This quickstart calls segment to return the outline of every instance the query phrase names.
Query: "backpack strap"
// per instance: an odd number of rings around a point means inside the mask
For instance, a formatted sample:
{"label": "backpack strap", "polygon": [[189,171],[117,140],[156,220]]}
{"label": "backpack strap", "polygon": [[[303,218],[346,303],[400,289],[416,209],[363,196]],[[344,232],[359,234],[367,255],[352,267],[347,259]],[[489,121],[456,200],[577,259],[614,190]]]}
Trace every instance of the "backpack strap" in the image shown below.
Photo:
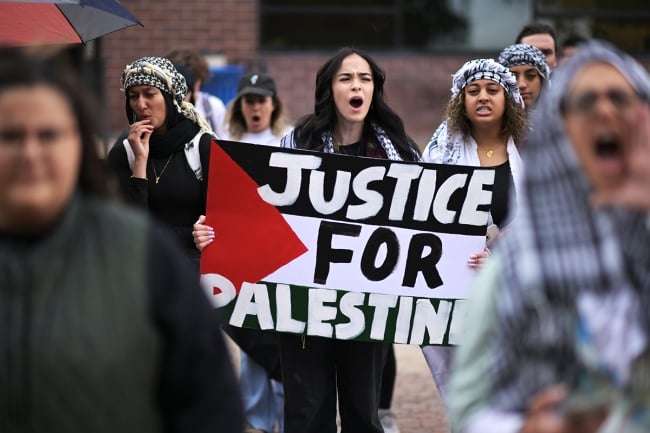
{"label": "backpack strap", "polygon": [[188,164],[194,173],[196,177],[199,181],[202,181],[202,168],[200,154],[200,148],[199,143],[204,131],[199,131],[190,142],[186,143],[184,147],[184,150]]}
{"label": "backpack strap", "polygon": [[[189,166],[192,170],[199,181],[202,181],[202,168],[200,156],[199,142],[204,132],[202,131],[196,134],[192,140],[184,145],[184,152]],[[133,171],[135,160],[135,154],[127,138],[123,140],[123,145],[125,149],[128,162],[131,171]]]}
{"label": "backpack strap", "polygon": [[206,119],[210,126],[213,131],[216,131],[216,126],[212,106],[209,100],[209,94],[202,91],[202,103]]}
{"label": "backpack strap", "polygon": [[128,139],[125,138],[122,143],[125,149],[128,162],[131,172],[133,172],[135,161],[135,155],[133,150],[128,140]]}

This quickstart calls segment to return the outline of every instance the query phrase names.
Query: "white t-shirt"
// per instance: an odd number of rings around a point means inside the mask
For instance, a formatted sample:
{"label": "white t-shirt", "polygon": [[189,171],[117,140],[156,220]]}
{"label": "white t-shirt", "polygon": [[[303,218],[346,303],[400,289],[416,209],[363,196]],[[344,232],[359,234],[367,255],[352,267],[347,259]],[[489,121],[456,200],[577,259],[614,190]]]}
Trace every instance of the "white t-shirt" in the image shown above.
{"label": "white t-shirt", "polygon": [[221,99],[209,93],[200,91],[196,96],[194,105],[201,116],[211,127],[219,139],[227,136],[225,125],[226,106]]}
{"label": "white t-shirt", "polygon": [[[240,139],[236,140],[241,142],[279,147],[281,139],[289,129],[286,129],[281,135],[277,136],[273,134],[273,133],[270,127],[258,133],[244,133]],[[229,140],[234,140],[227,134],[224,136]]]}

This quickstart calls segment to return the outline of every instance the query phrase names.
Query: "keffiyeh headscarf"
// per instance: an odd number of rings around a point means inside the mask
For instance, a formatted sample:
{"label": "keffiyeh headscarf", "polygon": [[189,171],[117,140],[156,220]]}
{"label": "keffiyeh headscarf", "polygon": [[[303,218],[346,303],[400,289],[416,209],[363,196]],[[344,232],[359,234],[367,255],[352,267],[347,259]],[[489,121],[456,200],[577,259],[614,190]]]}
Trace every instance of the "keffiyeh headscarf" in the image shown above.
{"label": "keffiyeh headscarf", "polygon": [[504,88],[506,95],[522,106],[525,106],[519,91],[516,79],[512,73],[505,67],[492,59],[476,59],[466,62],[452,77],[452,81],[451,94],[453,99],[468,85],[474,81],[484,79],[495,81]]}
{"label": "keffiyeh headscarf", "polygon": [[214,135],[210,127],[200,115],[194,106],[190,103],[184,100],[186,94],[188,90],[187,84],[183,75],[176,69],[171,61],[162,57],[143,57],[126,66],[121,75],[121,89],[124,93],[130,88],[136,85],[145,85],[155,87],[171,96],[176,111],[192,121],[200,127],[201,131]]}
{"label": "keffiyeh headscarf", "polygon": [[503,411],[524,411],[527,399],[545,386],[560,382],[571,383],[581,365],[576,350],[576,299],[580,293],[613,294],[625,288],[631,288],[644,314],[638,319],[645,335],[650,336],[650,241],[644,213],[621,209],[594,209],[589,202],[590,187],[565,131],[560,106],[572,82],[582,67],[593,62],[602,62],[613,66],[625,76],[640,95],[650,95],[650,78],[644,69],[629,56],[604,43],[594,41],[589,43],[554,72],[554,86],[541,96],[535,115],[536,124],[545,126],[534,129],[529,135],[525,161],[526,171],[518,207],[518,216],[507,235],[500,241],[495,250],[503,265],[499,285],[499,300],[497,304],[497,332],[494,336],[496,343],[490,373],[493,383],[493,404]]}
{"label": "keffiyeh headscarf", "polygon": [[[495,81],[503,87],[507,96],[523,107],[525,107],[515,77],[507,68],[491,59],[475,59],[465,63],[452,77],[451,97],[454,98],[473,81],[484,79]],[[457,164],[460,158],[464,144],[468,141],[460,132],[453,133],[449,130],[448,119],[446,119],[437,128],[423,152],[423,158],[427,161],[445,164]]]}
{"label": "keffiyeh headscarf", "polygon": [[499,54],[498,62],[507,68],[514,66],[526,65],[534,67],[545,81],[549,80],[550,70],[544,54],[537,48],[531,45],[525,44],[516,44],[507,47]]}

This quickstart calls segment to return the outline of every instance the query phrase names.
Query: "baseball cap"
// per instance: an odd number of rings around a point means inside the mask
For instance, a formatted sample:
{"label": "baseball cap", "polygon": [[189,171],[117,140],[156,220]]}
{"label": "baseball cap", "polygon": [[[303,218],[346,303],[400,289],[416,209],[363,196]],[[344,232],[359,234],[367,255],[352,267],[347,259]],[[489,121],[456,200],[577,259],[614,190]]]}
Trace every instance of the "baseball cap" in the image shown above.
{"label": "baseball cap", "polygon": [[254,94],[264,96],[273,96],[276,92],[276,86],[274,80],[268,75],[264,73],[259,73],[250,73],[242,77],[239,81],[237,91],[237,97],[247,94]]}

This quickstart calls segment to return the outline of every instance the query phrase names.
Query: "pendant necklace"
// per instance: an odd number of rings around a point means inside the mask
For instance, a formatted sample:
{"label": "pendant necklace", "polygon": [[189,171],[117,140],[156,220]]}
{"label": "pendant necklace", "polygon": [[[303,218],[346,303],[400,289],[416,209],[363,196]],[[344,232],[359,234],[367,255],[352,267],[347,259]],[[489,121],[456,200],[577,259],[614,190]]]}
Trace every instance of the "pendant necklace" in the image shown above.
{"label": "pendant necklace", "polygon": [[485,153],[488,158],[492,158],[494,154],[494,150],[492,149],[488,150],[487,149],[486,153]]}
{"label": "pendant necklace", "polygon": [[155,183],[158,184],[159,182],[160,177],[162,176],[171,160],[174,154],[172,153],[171,153],[159,176],[155,167],[155,163],[152,159],[152,165],[154,173],[155,179]]}

